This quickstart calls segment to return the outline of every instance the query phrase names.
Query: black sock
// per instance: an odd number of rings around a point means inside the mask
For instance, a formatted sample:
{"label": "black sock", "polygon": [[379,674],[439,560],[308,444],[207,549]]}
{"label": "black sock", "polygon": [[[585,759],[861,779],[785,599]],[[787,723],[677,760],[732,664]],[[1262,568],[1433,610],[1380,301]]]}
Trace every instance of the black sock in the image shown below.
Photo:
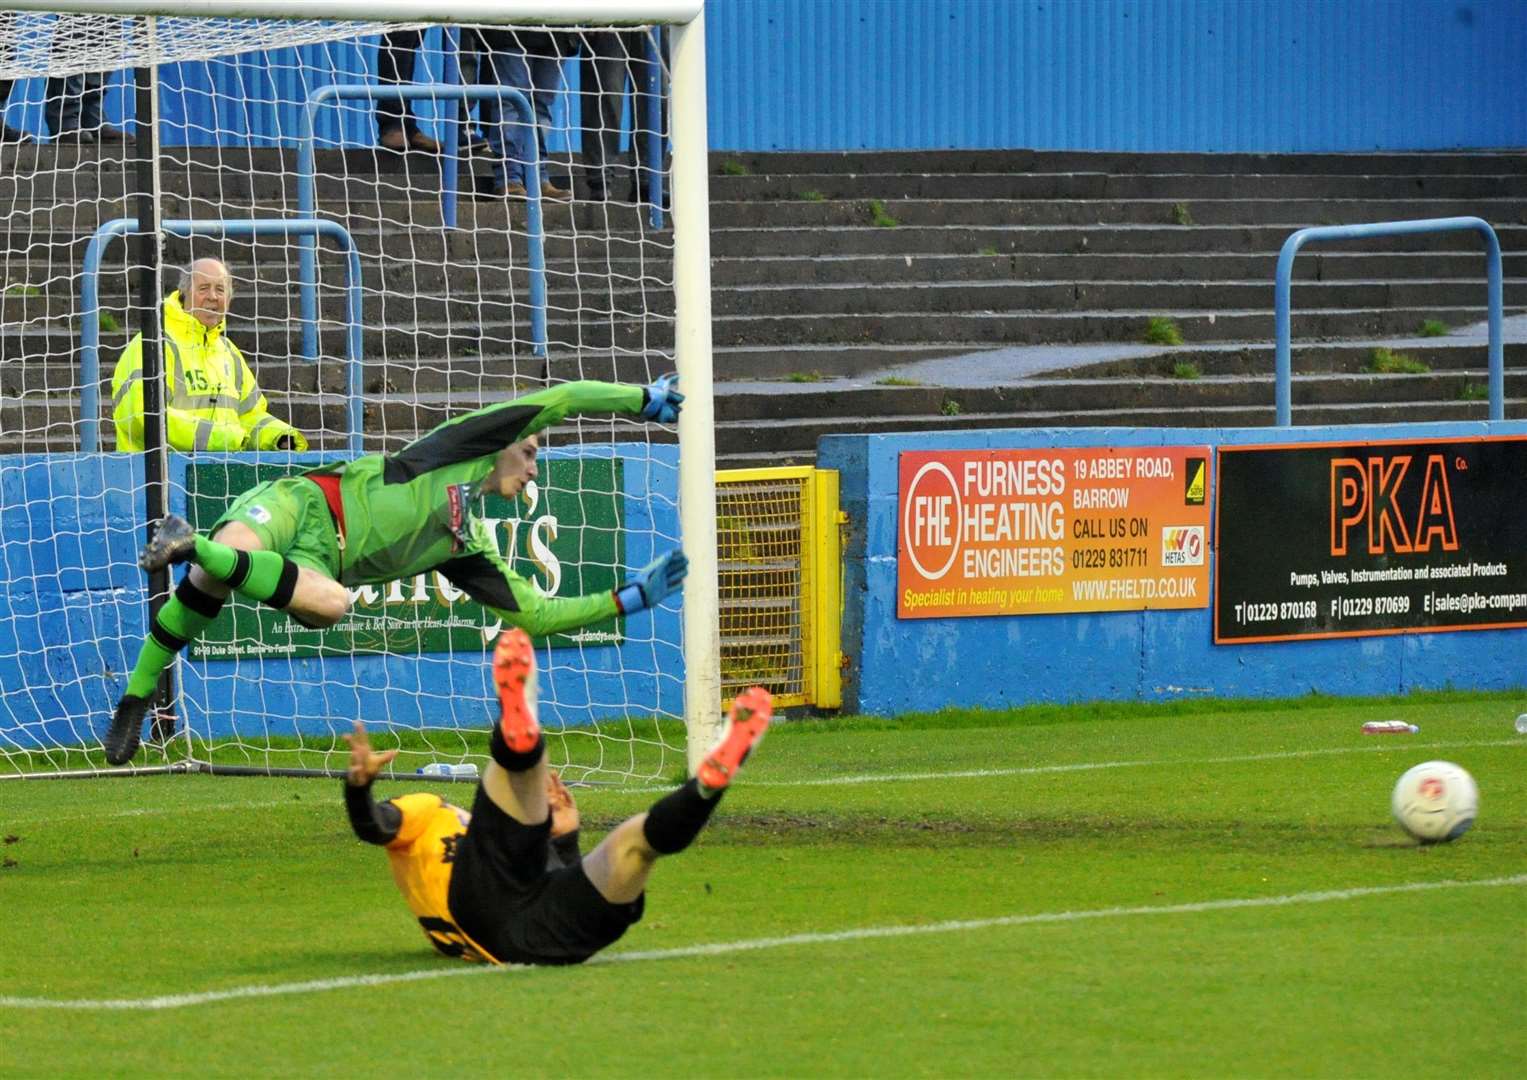
{"label": "black sock", "polygon": [[513,772],[525,771],[535,766],[542,758],[545,748],[544,733],[539,735],[535,746],[529,751],[517,752],[508,747],[503,738],[501,729],[496,722],[492,728],[490,738],[490,753],[494,761],[507,770]]}
{"label": "black sock", "polygon": [[691,778],[681,787],[661,799],[650,808],[643,826],[644,835],[648,844],[661,855],[675,854],[688,847],[703,828],[720,799],[718,795],[708,799],[701,795],[697,781]]}

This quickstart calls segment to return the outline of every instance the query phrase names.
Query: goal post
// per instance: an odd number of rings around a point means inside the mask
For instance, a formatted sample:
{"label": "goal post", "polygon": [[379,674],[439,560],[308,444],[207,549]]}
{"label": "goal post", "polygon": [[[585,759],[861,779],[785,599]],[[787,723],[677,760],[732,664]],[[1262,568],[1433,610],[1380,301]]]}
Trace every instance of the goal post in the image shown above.
{"label": "goal post", "polygon": [[[560,424],[547,439],[538,519],[491,507],[511,561],[548,593],[577,582],[605,584],[681,540],[691,564],[681,603],[631,620],[610,639],[562,640],[546,653],[550,691],[542,694],[564,748],[590,732],[599,748],[564,760],[577,778],[652,778],[695,767],[721,722],[704,24],[702,0],[462,0],[447,6],[399,0],[162,3],[137,0],[13,0],[0,24],[0,76],[32,87],[9,107],[35,137],[28,146],[0,146],[0,218],[5,220],[0,368],[11,367],[0,450],[0,550],[19,552],[46,527],[71,538],[50,540],[49,559],[8,560],[25,600],[0,606],[0,669],[8,694],[0,713],[0,777],[98,770],[92,753],[144,633],[148,592],[124,548],[122,530],[144,525],[144,472],[107,437],[93,454],[83,447],[83,402],[100,399],[90,425],[112,432],[111,370],[135,325],[101,343],[99,382],[85,390],[76,358],[84,293],[101,291],[103,311],[172,291],[178,268],[210,253],[230,265],[235,295],[225,337],[245,354],[272,407],[314,437],[308,454],[168,452],[169,503],[211,524],[208,508],[239,494],[237,485],[347,456],[345,428],[361,415],[366,452],[394,449],[453,414],[544,385],[588,377],[642,382],[676,369],[686,398],[674,450],[643,424],[594,418]],[[413,83],[444,80],[452,66],[428,51],[444,25],[477,31],[563,31],[583,47],[595,31],[667,28],[665,160],[643,160],[671,195],[662,230],[621,206],[582,193],[593,92],[558,45],[549,58],[562,65],[542,178],[572,184],[572,198],[530,193],[545,226],[482,191],[500,165],[458,158],[477,178],[459,223],[443,219],[438,196],[455,148],[385,155],[366,145],[375,101],[345,102],[321,122],[329,169],[319,171],[315,212],[301,214],[293,197],[298,133],[290,120],[324,84],[362,79],[377,35],[400,29],[424,34]],[[201,764],[269,772],[343,768],[341,734],[356,715],[395,737],[410,764],[480,756],[485,650],[462,646],[458,627],[439,651],[400,658],[366,644],[399,605],[450,611],[463,599],[444,582],[419,580],[351,590],[359,605],[378,605],[341,651],[330,639],[268,654],[270,619],[248,607],[233,612],[228,661],[193,645],[176,664],[180,728],[156,761],[176,771]],[[366,249],[364,386],[357,391],[342,360],[340,265],[322,254],[314,295],[297,296],[302,243],[290,235],[200,246],[170,219],[240,223],[337,217]],[[127,69],[112,121],[148,135],[149,145],[123,148],[46,130],[42,81]],[[81,287],[83,242],[123,210],[154,221],[153,258],[140,252]],[[538,357],[526,333],[530,241],[545,242],[550,354]],[[415,108],[431,142],[454,134],[469,114],[455,98]],[[318,360],[304,361],[298,335],[316,313]],[[642,123],[633,74],[629,153]],[[681,679],[654,668],[665,654],[682,656]],[[137,92],[135,117],[132,73],[150,71],[159,85]],[[664,715],[683,722],[681,746],[662,733]],[[156,173],[145,196],[136,162]],[[619,540],[593,536],[614,521]],[[648,197],[633,165],[632,194]],[[583,95],[582,120],[566,106]],[[194,93],[215,96],[191,112]]]}

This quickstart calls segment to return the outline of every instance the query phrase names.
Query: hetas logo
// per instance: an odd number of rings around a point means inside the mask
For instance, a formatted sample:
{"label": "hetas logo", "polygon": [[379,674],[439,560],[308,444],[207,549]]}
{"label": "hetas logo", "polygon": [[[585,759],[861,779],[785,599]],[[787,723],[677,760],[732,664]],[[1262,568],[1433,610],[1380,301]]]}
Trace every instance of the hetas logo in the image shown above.
{"label": "hetas logo", "polygon": [[1429,454],[1423,462],[1418,494],[1405,490],[1406,479],[1415,460],[1409,453],[1390,456],[1375,454],[1365,458],[1347,457],[1334,458],[1330,464],[1331,555],[1346,556],[1355,543],[1361,545],[1366,538],[1366,552],[1371,555],[1430,551],[1434,544],[1444,551],[1456,551],[1459,545],[1452,500],[1447,459],[1443,454]]}
{"label": "hetas logo", "polygon": [[1163,529],[1162,538],[1162,566],[1194,566],[1203,564],[1205,556],[1204,526],[1168,526]]}

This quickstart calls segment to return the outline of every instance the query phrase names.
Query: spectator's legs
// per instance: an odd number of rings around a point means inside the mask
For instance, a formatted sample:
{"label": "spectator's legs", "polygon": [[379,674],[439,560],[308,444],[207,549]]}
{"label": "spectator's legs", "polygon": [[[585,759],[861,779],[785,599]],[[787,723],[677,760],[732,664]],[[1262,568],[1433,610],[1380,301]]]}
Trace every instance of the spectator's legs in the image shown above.
{"label": "spectator's legs", "polygon": [[[394,31],[383,35],[378,45],[376,78],[379,86],[394,86],[413,79],[422,32],[416,29]],[[391,132],[402,133],[391,138],[401,140],[397,149],[404,149],[418,127],[406,103],[399,99],[377,98],[376,103],[376,118],[379,137],[386,143]]]}
{"label": "spectator's legs", "polygon": [[616,170],[620,168],[620,143],[628,73],[628,59],[624,43],[631,35],[607,30],[585,35],[586,50],[581,77],[582,154],[590,197],[604,199],[617,182]]}
{"label": "spectator's legs", "polygon": [[44,119],[50,133],[57,139],[80,129],[81,97],[84,90],[84,79],[80,74],[71,76],[47,78],[45,86]]}
{"label": "spectator's legs", "polygon": [[[436,154],[441,150],[440,143],[422,132],[414,115],[403,100],[378,98],[376,108],[379,143],[389,150],[402,151],[412,149]],[[378,48],[378,85],[397,85],[414,79],[423,30],[400,30],[383,35]]]}
{"label": "spectator's legs", "polygon": [[[30,142],[30,138],[25,132],[11,127],[4,122],[4,116],[13,80],[7,79],[0,79],[0,142],[9,143],[21,143]],[[0,31],[5,28],[4,22],[0,20]]]}
{"label": "spectator's legs", "polygon": [[101,72],[87,72],[80,76],[80,89],[76,127],[86,130],[97,131],[102,125],[102,102],[104,94],[105,75]]}
{"label": "spectator's legs", "polygon": [[[650,180],[644,173],[647,168],[661,170],[663,166],[663,151],[654,162],[649,146],[652,125],[648,118],[651,96],[647,89],[648,73],[655,65],[647,60],[648,36],[647,32],[635,32],[628,35],[631,52],[631,76],[635,87],[632,101],[633,117],[631,136],[630,160],[635,171],[628,196],[632,201],[647,197]],[[660,144],[665,143],[668,124],[667,102],[665,98],[661,103],[659,128]],[[658,34],[658,57],[663,56],[666,43],[661,31],[653,31]],[[657,66],[657,94],[662,95],[661,62]]]}
{"label": "spectator's legs", "polygon": [[[495,182],[501,187],[508,185],[525,185],[525,163],[530,155],[532,129],[520,121],[518,113],[506,102],[498,123],[487,129],[489,145],[499,158],[494,167]],[[524,52],[512,45],[492,49],[489,53],[497,83],[501,86],[519,90],[529,99],[532,95],[531,73]]]}
{"label": "spectator's legs", "polygon": [[532,103],[537,122],[536,131],[538,158],[541,164],[540,174],[544,195],[548,180],[546,164],[548,159],[545,136],[552,126],[552,107],[557,95],[564,87],[561,57],[554,55],[533,55],[528,58],[532,88]]}

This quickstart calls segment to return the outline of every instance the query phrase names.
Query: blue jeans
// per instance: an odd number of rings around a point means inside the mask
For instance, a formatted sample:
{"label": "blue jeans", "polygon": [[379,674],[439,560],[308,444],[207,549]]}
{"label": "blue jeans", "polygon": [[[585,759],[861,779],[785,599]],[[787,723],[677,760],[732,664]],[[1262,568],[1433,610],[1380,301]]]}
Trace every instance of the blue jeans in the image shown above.
{"label": "blue jeans", "polygon": [[517,109],[506,103],[501,110],[498,123],[487,130],[489,146],[500,158],[493,171],[497,184],[526,183],[526,166],[534,149],[539,160],[544,159],[542,131],[551,125],[551,102],[561,83],[561,61],[553,56],[527,56],[524,52],[495,50],[490,53],[495,76],[499,85],[521,91],[532,103],[537,122],[534,128],[521,123]]}

